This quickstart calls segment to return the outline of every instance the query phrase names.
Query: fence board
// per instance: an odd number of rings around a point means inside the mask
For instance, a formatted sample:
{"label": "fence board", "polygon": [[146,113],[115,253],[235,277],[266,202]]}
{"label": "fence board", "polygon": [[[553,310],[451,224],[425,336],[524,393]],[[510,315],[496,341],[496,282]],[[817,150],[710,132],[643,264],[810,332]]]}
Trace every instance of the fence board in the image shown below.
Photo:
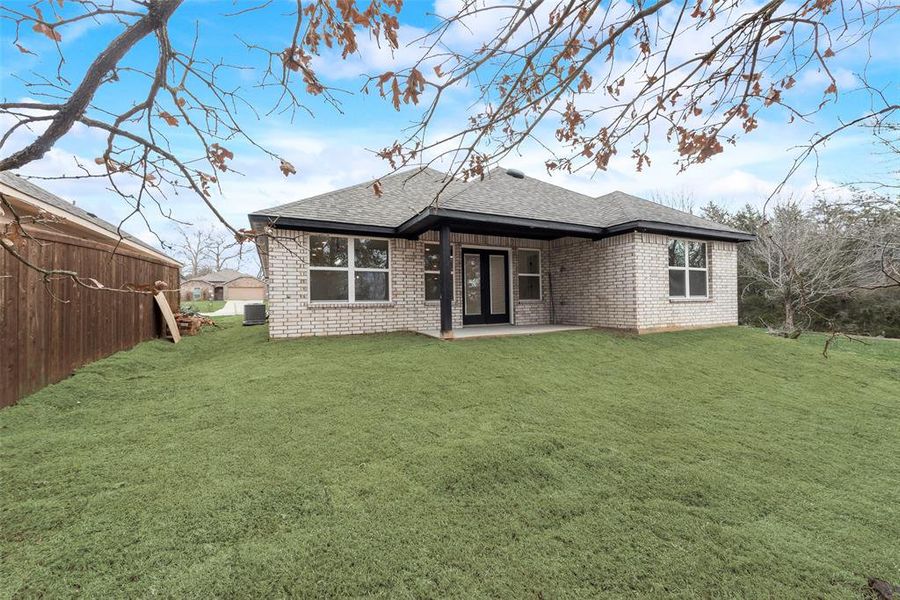
{"label": "fence board", "polygon": [[[160,319],[152,294],[125,294],[108,291],[84,289],[66,280],[45,284],[39,273],[22,265],[6,252],[0,252],[0,400],[0,407],[11,405],[23,397],[70,375],[75,368],[160,335]],[[93,277],[108,287],[120,287],[126,284],[150,284],[160,279],[170,286],[166,296],[172,306],[177,308],[178,267],[133,252],[111,255],[111,247],[55,233],[30,232],[41,238],[41,242],[30,241],[18,250],[32,263],[51,268],[72,270],[84,277]]]}

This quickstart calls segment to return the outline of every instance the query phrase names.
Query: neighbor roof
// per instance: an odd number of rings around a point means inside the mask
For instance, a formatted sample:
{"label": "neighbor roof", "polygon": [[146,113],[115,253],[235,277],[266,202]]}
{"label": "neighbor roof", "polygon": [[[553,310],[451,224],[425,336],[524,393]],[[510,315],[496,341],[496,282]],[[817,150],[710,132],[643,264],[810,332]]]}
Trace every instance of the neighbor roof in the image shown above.
{"label": "neighbor roof", "polygon": [[199,280],[212,284],[217,283],[227,283],[236,279],[246,277],[256,279],[255,276],[247,274],[231,269],[224,269],[222,270],[208,273],[203,275],[187,278],[186,281]]}
{"label": "neighbor roof", "polygon": [[381,179],[382,195],[376,198],[371,181],[253,213],[248,217],[255,226],[274,223],[280,227],[304,229],[340,230],[412,236],[435,226],[443,219],[471,229],[479,223],[502,227],[532,229],[544,237],[575,235],[601,237],[632,229],[665,230],[740,241],[753,238],[749,233],[618,191],[595,198],[527,176],[518,179],[502,169],[494,169],[481,180],[466,182],[446,179],[444,173],[427,168],[397,173]]}
{"label": "neighbor roof", "polygon": [[159,250],[114,225],[44,189],[21,177],[4,170],[0,175],[0,182],[19,192],[25,196],[24,201],[29,198],[46,204],[80,220],[85,221],[105,231],[112,238],[117,239],[122,238],[154,254],[165,258],[177,264],[179,263]]}

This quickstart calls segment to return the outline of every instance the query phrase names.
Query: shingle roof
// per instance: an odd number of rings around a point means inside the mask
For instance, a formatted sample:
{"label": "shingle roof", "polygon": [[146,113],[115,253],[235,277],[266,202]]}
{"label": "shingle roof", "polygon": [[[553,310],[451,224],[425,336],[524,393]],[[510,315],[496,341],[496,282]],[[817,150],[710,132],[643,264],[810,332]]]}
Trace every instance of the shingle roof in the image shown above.
{"label": "shingle roof", "polygon": [[223,270],[208,273],[206,274],[188,278],[185,280],[199,280],[211,283],[226,283],[238,278],[246,277],[255,278],[254,276],[232,269],[221,269]]}
{"label": "shingle roof", "polygon": [[121,237],[156,254],[166,256],[163,252],[156,248],[118,228],[114,225],[86,211],[25,179],[7,171],[2,171],[0,175],[0,182],[24,194],[54,207],[71,215],[89,222],[94,225],[103,229],[118,238],[121,232]]}
{"label": "shingle roof", "polygon": [[[377,198],[372,189],[372,181],[365,182],[256,212],[255,214],[272,217],[286,217],[390,227],[395,227],[418,214],[430,204],[436,192],[442,188],[444,175],[432,169],[424,169],[397,173],[381,179],[383,194]],[[462,190],[467,184],[452,181],[446,193],[450,194]]]}
{"label": "shingle roof", "polygon": [[368,182],[252,213],[251,217],[298,219],[386,227],[398,227],[430,206],[439,190],[438,208],[479,214],[520,218],[602,228],[643,221],[728,232],[746,233],[718,223],[621,192],[615,191],[595,198],[530,177],[518,178],[510,176],[502,169],[492,170],[484,179],[467,182],[452,180],[447,185],[444,173],[428,168],[393,174],[382,179],[382,196],[377,198]]}

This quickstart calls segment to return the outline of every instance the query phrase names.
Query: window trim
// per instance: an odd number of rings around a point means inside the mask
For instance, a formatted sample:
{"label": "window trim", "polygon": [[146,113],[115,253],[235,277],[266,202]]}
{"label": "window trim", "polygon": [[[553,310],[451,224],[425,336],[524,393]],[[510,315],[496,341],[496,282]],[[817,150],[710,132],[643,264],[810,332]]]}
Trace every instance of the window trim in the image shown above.
{"label": "window trim", "polygon": [[[456,293],[455,286],[455,259],[454,243],[450,243],[451,255],[451,278],[453,281],[453,294],[454,298],[451,299],[451,303],[455,302],[455,297]],[[425,276],[430,275],[440,275],[440,269],[433,270],[423,269],[423,288],[425,284]],[[423,252],[422,256],[424,268],[424,256],[427,246],[436,246],[440,249],[440,242],[425,241],[423,247]],[[436,299],[429,299],[425,297],[425,302],[429,304],[438,304],[440,301],[440,297]]]}
{"label": "window trim", "polygon": [[[321,305],[338,304],[342,305],[359,304],[371,305],[388,304],[393,303],[393,287],[391,279],[391,270],[393,263],[392,251],[390,238],[385,238],[370,236],[355,236],[335,235],[327,233],[309,233],[307,237],[307,300],[310,305]],[[348,265],[344,267],[331,267],[313,266],[310,260],[311,244],[310,240],[313,236],[317,237],[336,238],[346,239],[348,244]],[[348,296],[346,300],[312,300],[312,280],[311,271],[331,271],[348,272]],[[387,242],[388,260],[388,268],[357,268],[355,264],[355,243],[356,239],[371,240],[378,240]],[[387,273],[388,281],[388,298],[384,300],[356,300],[355,275],[356,271],[365,272],[382,272]]]}
{"label": "window trim", "polygon": [[[682,238],[669,237],[666,246],[667,249],[666,254],[667,276],[666,284],[669,285],[668,280],[668,275],[672,270],[684,272],[685,295],[681,296],[673,296],[669,290],[668,297],[669,301],[701,301],[710,299],[710,287],[709,272],[710,254],[709,243],[704,241]],[[672,266],[668,264],[668,248],[672,241],[684,243],[684,267]],[[691,295],[690,284],[690,271],[700,272],[704,272],[706,283],[705,288],[707,292],[703,295]],[[705,262],[706,267],[690,267],[689,243],[702,244],[704,248]]]}
{"label": "window trim", "polygon": [[[542,252],[540,248],[526,247],[520,247],[516,249],[516,266],[517,302],[533,303],[543,302],[542,275]],[[521,298],[521,286],[519,283],[519,277],[537,277],[539,285],[539,297],[536,299],[525,299]],[[538,253],[538,273],[522,273],[520,269],[519,251],[533,251]]]}

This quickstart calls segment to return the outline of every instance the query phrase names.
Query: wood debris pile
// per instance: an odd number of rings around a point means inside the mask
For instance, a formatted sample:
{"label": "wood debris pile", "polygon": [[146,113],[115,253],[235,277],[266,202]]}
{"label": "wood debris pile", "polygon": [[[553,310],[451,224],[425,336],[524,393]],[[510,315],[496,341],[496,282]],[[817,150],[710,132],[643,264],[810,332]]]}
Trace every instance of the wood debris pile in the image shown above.
{"label": "wood debris pile", "polygon": [[216,325],[212,319],[198,314],[189,314],[180,312],[175,314],[175,318],[179,331],[182,336],[189,336],[196,335],[204,325]]}

